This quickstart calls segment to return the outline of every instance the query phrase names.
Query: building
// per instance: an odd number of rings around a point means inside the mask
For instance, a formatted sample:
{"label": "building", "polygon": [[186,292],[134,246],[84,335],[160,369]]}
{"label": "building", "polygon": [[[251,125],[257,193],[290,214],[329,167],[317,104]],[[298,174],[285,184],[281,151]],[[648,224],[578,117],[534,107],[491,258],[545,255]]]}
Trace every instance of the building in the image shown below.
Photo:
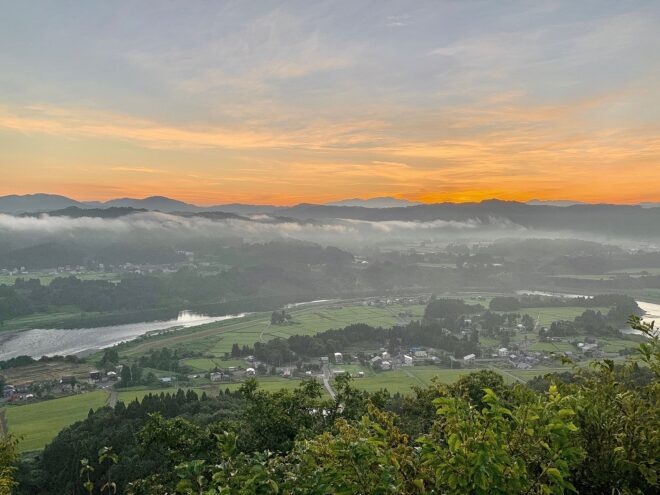
{"label": "building", "polygon": [[389,352],[385,351],[381,354],[382,359],[386,360],[390,359],[390,355]]}
{"label": "building", "polygon": [[225,375],[221,372],[211,372],[210,374],[210,378],[211,382],[219,382],[224,380],[225,379]]}
{"label": "building", "polygon": [[74,376],[70,375],[66,375],[61,377],[60,382],[61,385],[67,385],[74,386],[76,382],[76,380]]}
{"label": "building", "polygon": [[89,377],[90,381],[96,382],[101,381],[102,377],[102,373],[99,371],[90,371],[89,373]]}
{"label": "building", "polygon": [[169,385],[173,384],[174,380],[174,378],[172,377],[161,377],[160,380],[160,382],[164,384]]}
{"label": "building", "polygon": [[335,352],[334,355],[334,359],[336,364],[342,364],[343,362],[343,358],[342,353],[338,352]]}
{"label": "building", "polygon": [[372,368],[375,368],[380,367],[383,360],[382,359],[380,356],[376,356],[372,358],[371,358],[369,362]]}
{"label": "building", "polygon": [[254,368],[250,367],[246,369],[246,375],[249,376],[255,376],[256,374],[256,370]]}
{"label": "building", "polygon": [[509,352],[507,348],[503,347],[499,349],[498,350],[498,356],[501,357],[507,357],[509,354]]}
{"label": "building", "polygon": [[329,357],[325,356],[324,356],[320,358],[320,360],[322,365],[327,365],[329,362]]}
{"label": "building", "polygon": [[404,365],[407,366],[413,366],[414,364],[414,360],[412,356],[408,355],[404,355]]}
{"label": "building", "polygon": [[390,362],[388,361],[382,361],[381,365],[380,365],[382,370],[391,370],[392,368],[392,366]]}
{"label": "building", "polygon": [[428,355],[427,351],[423,350],[416,350],[414,353],[414,357],[416,358],[420,358],[424,359],[428,357]]}
{"label": "building", "polygon": [[470,354],[463,357],[463,362],[466,364],[472,364],[475,362],[476,356],[475,354]]}

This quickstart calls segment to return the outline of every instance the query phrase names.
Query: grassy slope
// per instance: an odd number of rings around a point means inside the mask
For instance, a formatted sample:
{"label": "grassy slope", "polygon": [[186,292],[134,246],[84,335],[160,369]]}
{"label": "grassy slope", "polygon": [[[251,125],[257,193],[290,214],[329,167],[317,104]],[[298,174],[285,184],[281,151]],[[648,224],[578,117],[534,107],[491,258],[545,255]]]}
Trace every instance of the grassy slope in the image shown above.
{"label": "grassy slope", "polygon": [[20,451],[29,451],[42,449],[48,442],[54,438],[61,429],[86,417],[90,408],[96,409],[103,406],[107,400],[107,393],[102,391],[96,391],[83,394],[24,405],[10,405],[5,408],[8,427],[10,432],[22,438],[19,445]]}

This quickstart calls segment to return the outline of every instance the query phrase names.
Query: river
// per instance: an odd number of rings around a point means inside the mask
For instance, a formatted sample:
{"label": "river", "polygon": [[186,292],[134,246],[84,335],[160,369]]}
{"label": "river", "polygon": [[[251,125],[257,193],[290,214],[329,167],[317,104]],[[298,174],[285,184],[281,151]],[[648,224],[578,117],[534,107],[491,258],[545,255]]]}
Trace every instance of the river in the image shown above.
{"label": "river", "polygon": [[0,360],[6,360],[21,355],[26,355],[36,358],[43,356],[80,354],[87,351],[109,347],[122,342],[133,340],[145,334],[177,328],[187,328],[225,320],[244,317],[246,313],[213,317],[182,310],[176,319],[90,328],[64,329],[34,329],[4,334],[0,333]]}
{"label": "river", "polygon": [[637,301],[638,306],[645,312],[645,314],[642,319],[647,323],[651,323],[652,321],[656,321],[655,327],[660,327],[660,304],[657,304],[640,301]]}

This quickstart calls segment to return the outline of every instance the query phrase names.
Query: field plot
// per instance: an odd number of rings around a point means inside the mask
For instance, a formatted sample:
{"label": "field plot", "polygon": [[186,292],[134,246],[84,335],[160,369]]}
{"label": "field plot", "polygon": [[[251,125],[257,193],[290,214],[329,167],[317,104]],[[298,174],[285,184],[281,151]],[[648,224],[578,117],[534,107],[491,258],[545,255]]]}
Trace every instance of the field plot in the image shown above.
{"label": "field plot", "polygon": [[59,361],[54,362],[39,362],[26,366],[11,368],[2,371],[7,383],[16,385],[34,382],[38,382],[58,380],[64,375],[74,375],[78,381],[87,381],[89,377],[89,371],[94,369],[94,365],[89,363],[78,364]]}
{"label": "field plot", "polygon": [[569,343],[565,342],[538,342],[529,347],[529,351],[548,352],[576,352],[578,348]]}
{"label": "field plot", "polygon": [[19,445],[20,451],[31,451],[41,449],[56,436],[61,429],[75,422],[86,418],[90,409],[96,409],[103,406],[107,402],[108,393],[101,391],[97,391],[78,395],[65,397],[26,405],[9,406],[5,408],[8,428],[11,433],[23,437]]}
{"label": "field plot", "polygon": [[[35,279],[39,279],[42,285],[48,285],[56,278],[68,277],[71,274],[67,273],[33,272],[35,273],[26,273],[11,275],[0,275],[0,285],[13,285],[16,279],[22,279],[26,280]],[[76,273],[74,277],[84,280],[97,280],[120,281],[120,275],[116,273],[94,272],[87,273]]]}
{"label": "field plot", "polygon": [[[293,378],[271,377],[257,377],[258,387],[260,389],[269,392],[274,392],[283,389],[287,389],[292,390],[299,386],[302,382],[302,380]],[[241,387],[243,383],[218,383],[216,389],[224,390],[228,389],[234,391]]]}
{"label": "field plot", "polygon": [[[334,304],[326,306],[316,306],[290,310],[294,322],[284,325],[270,325],[270,313],[261,313],[248,316],[240,319],[211,324],[161,335],[130,344],[119,352],[124,356],[138,356],[152,349],[165,347],[202,352],[218,358],[231,351],[232,344],[253,346],[255,342],[266,342],[275,338],[287,338],[293,335],[313,335],[323,331],[335,328],[341,328],[354,323],[364,323],[374,326],[390,327],[395,324],[405,324],[412,319],[418,319],[423,316],[424,306],[411,306],[395,305],[383,307],[356,305],[348,305],[344,306]],[[186,362],[200,371],[206,371],[215,366],[213,358],[209,361],[191,360]]]}
{"label": "field plot", "polygon": [[523,314],[528,314],[538,321],[538,324],[542,326],[549,326],[553,321],[562,320],[572,320],[576,317],[581,315],[585,310],[590,309],[601,312],[605,314],[609,311],[609,308],[599,307],[590,308],[578,306],[566,306],[568,307],[547,308],[549,307],[531,308],[523,308],[516,312]]}
{"label": "field plot", "polygon": [[375,372],[366,367],[360,370],[365,373],[365,377],[354,379],[353,384],[356,387],[370,392],[374,392],[379,390],[384,389],[391,393],[411,394],[413,386],[425,387],[431,384],[434,376],[442,383],[453,383],[461,377],[475,370],[468,369],[458,370],[445,369],[431,366],[418,366],[416,367],[406,367],[391,371]]}

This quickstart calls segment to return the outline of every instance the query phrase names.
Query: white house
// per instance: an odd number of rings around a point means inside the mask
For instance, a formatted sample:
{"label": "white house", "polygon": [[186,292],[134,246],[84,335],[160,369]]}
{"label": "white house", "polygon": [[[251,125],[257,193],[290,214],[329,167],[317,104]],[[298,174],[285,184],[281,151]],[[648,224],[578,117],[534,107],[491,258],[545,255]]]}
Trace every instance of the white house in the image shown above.
{"label": "white house", "polygon": [[250,367],[246,369],[246,375],[249,376],[255,376],[256,374],[256,370],[254,368]]}
{"label": "white house", "polygon": [[340,364],[343,363],[343,358],[342,353],[338,352],[335,352],[334,355],[335,362],[336,364]]}
{"label": "white house", "polygon": [[507,348],[503,347],[499,349],[498,350],[498,356],[501,357],[507,357],[509,354],[509,352]]}
{"label": "white house", "polygon": [[475,363],[474,362],[477,356],[474,354],[470,354],[463,357],[463,359],[464,363],[469,364]]}
{"label": "white house", "polygon": [[404,365],[407,366],[413,366],[414,364],[414,360],[412,356],[408,355],[404,355]]}
{"label": "white house", "polygon": [[390,356],[389,352],[385,351],[381,354],[382,359],[386,360],[390,358]]}
{"label": "white house", "polygon": [[388,361],[382,361],[381,365],[381,369],[384,370],[391,370],[392,368],[392,366],[390,362]]}

